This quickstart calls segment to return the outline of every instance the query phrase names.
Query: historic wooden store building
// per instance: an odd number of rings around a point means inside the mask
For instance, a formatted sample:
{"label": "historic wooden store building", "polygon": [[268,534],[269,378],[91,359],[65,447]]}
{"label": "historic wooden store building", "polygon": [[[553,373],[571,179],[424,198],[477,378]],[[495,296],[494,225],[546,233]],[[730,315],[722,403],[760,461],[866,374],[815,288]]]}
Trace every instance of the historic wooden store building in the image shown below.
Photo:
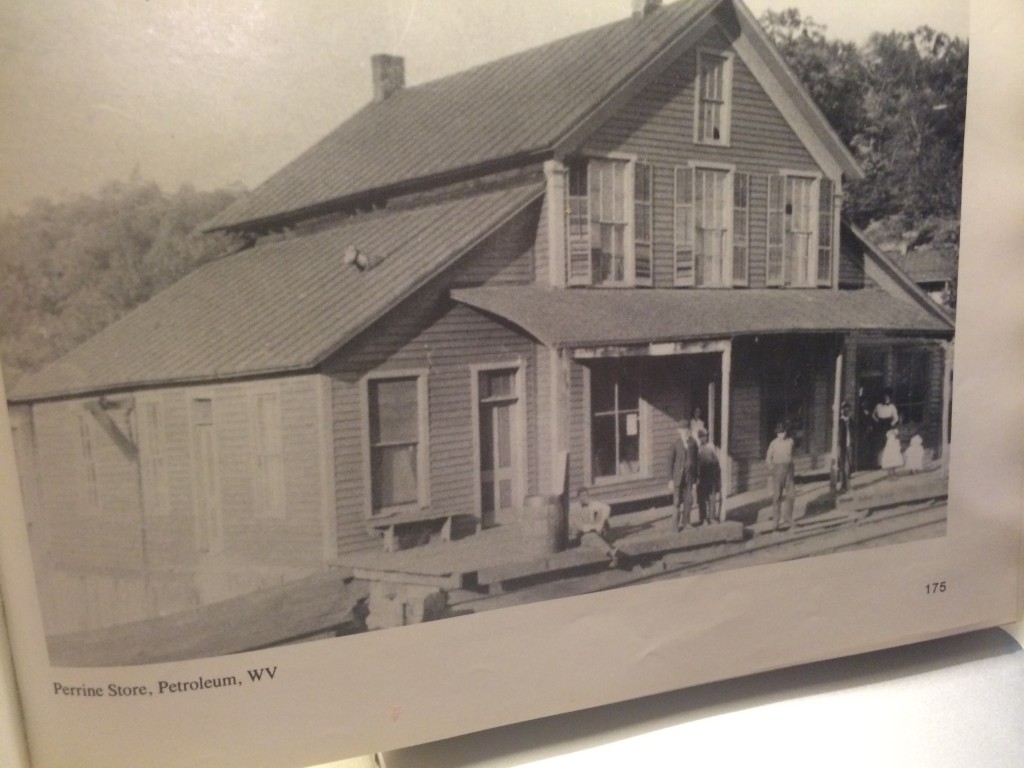
{"label": "historic wooden store building", "polygon": [[459,538],[509,521],[527,497],[586,485],[597,499],[636,501],[664,496],[675,429],[698,409],[723,457],[726,496],[765,485],[764,451],[780,419],[796,433],[799,470],[829,469],[841,400],[862,405],[890,387],[907,429],[920,433],[931,456],[943,455],[949,407],[950,318],[840,215],[844,184],[862,173],[745,7],[736,0],[647,1],[621,21],[422,85],[406,88],[401,58],[374,57],[374,101],[212,221],[209,229],[243,233],[251,245],[195,271],[35,376],[26,377],[9,396],[25,497],[50,629],[64,631],[161,614],[323,570],[348,553],[411,545],[423,529]]}

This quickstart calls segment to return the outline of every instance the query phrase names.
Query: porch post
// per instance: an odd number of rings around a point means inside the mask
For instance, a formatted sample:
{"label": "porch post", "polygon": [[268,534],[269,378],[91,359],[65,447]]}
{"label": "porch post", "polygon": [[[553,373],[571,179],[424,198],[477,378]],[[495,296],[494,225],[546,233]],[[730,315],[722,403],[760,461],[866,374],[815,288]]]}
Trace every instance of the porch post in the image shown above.
{"label": "porch post", "polygon": [[[732,355],[732,340],[726,340],[721,359],[721,379],[722,383],[721,406],[721,447],[722,496],[723,500],[728,497],[731,491],[731,458],[729,452],[730,414],[730,402]],[[724,518],[724,509],[722,513]]]}
{"label": "porch post", "polygon": [[830,477],[835,478],[839,465],[839,428],[841,399],[844,362],[844,351],[843,340],[841,339],[835,362],[834,386],[832,410],[831,454],[832,458],[832,465],[830,469]]}
{"label": "porch post", "polygon": [[550,395],[551,411],[549,424],[551,447],[550,456],[551,468],[549,493],[559,495],[564,491],[564,476],[566,472],[566,464],[565,455],[568,450],[568,433],[567,420],[569,411],[568,404],[567,364],[566,351],[551,346],[548,351],[550,372]]}
{"label": "porch post", "polygon": [[[566,190],[568,170],[564,164],[556,160],[549,160],[544,162],[544,171],[547,183],[546,192],[548,239],[548,274],[546,278],[551,287],[564,287],[566,283]],[[543,281],[546,276],[538,275],[538,280]]]}
{"label": "porch post", "polygon": [[941,341],[941,347],[943,355],[942,416],[942,433],[941,437],[942,455],[942,471],[944,476],[948,478],[949,464],[951,404],[953,367],[953,341]]}

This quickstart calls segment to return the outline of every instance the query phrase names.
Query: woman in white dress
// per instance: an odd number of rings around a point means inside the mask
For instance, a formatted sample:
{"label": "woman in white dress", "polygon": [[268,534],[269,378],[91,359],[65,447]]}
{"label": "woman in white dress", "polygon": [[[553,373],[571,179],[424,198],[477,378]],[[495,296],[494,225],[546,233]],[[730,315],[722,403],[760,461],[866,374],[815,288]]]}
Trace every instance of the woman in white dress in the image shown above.
{"label": "woman in white dress", "polygon": [[888,470],[888,478],[894,478],[898,469],[903,467],[904,461],[897,428],[893,426],[886,434],[886,441],[881,456],[880,464],[882,468]]}
{"label": "woman in white dress", "polygon": [[[882,455],[887,447],[889,431],[895,428],[900,422],[898,410],[892,400],[892,393],[891,389],[884,389],[882,401],[876,404],[871,415],[877,437],[874,438],[875,446],[875,455],[879,457],[879,465],[883,468],[887,468],[882,460]],[[902,464],[902,456],[899,464]]]}

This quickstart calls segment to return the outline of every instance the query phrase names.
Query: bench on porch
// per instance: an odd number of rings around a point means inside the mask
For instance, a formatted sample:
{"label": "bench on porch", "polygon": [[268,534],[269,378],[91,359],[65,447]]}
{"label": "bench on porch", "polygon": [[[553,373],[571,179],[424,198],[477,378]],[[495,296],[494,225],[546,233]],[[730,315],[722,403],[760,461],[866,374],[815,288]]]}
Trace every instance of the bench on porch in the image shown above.
{"label": "bench on porch", "polygon": [[441,523],[440,535],[441,541],[450,541],[452,537],[452,526],[454,518],[465,516],[460,513],[444,512],[428,508],[423,508],[398,512],[390,514],[376,515],[367,521],[367,525],[377,533],[383,533],[383,547],[385,552],[393,552],[397,550],[397,534],[400,528],[409,526]]}

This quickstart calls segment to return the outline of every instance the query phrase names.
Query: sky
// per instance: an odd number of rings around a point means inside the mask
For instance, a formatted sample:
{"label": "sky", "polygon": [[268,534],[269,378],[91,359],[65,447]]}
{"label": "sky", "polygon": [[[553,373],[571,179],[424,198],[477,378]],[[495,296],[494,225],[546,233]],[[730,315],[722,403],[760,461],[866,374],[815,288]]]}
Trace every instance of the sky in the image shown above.
{"label": "sky", "polygon": [[[96,191],[106,182],[136,177],[155,181],[170,192],[187,183],[201,190],[239,184],[253,188],[371,99],[369,59],[374,52],[405,56],[407,84],[414,85],[629,15],[632,0],[217,0],[6,0],[0,3],[0,210],[20,211],[33,197],[59,199]],[[909,31],[924,24],[953,35],[968,37],[967,0],[746,0],[753,14],[794,7],[828,28],[828,36],[862,43],[872,31]]]}

